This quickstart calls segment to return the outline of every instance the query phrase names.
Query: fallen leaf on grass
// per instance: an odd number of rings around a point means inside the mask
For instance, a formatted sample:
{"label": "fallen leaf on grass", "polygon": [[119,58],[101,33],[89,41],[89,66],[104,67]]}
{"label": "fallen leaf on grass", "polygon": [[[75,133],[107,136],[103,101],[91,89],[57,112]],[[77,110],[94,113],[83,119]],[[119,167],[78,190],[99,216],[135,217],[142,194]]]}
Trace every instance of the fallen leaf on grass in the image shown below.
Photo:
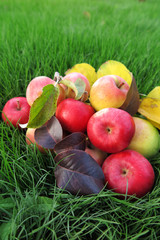
{"label": "fallen leaf on grass", "polygon": [[84,151],[80,150],[67,150],[69,151],[64,151],[58,154],[54,159],[57,164],[56,168],[55,169],[55,176],[58,187],[66,190],[73,194],[85,195],[92,194],[96,194],[100,192],[104,187],[104,175],[102,169],[94,159],[88,154]]}

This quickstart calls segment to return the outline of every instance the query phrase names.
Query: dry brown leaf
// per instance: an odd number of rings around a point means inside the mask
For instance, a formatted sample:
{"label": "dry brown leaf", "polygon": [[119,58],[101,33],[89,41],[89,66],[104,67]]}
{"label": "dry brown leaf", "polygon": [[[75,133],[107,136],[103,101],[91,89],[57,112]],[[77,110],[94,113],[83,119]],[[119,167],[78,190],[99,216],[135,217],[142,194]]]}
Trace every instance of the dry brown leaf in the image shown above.
{"label": "dry brown leaf", "polygon": [[120,108],[126,111],[132,115],[132,116],[137,113],[140,103],[139,94],[137,87],[136,82],[134,78],[132,73],[131,72],[132,78],[132,80],[129,91],[128,92],[127,97],[125,101],[121,107]]}

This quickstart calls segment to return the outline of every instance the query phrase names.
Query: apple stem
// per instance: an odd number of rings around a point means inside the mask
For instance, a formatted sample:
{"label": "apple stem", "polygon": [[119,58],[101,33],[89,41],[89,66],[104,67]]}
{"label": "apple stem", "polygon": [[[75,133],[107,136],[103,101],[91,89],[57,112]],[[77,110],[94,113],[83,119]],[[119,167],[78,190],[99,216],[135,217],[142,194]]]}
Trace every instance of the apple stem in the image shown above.
{"label": "apple stem", "polygon": [[19,100],[17,100],[17,110],[20,110],[21,109]]}
{"label": "apple stem", "polygon": [[59,83],[62,79],[62,76],[60,76],[59,72],[55,72],[54,77],[54,79],[53,79],[56,83],[55,82],[55,87],[58,83],[59,85]]}
{"label": "apple stem", "polygon": [[122,83],[118,85],[118,88],[121,88],[125,83],[123,81]]}

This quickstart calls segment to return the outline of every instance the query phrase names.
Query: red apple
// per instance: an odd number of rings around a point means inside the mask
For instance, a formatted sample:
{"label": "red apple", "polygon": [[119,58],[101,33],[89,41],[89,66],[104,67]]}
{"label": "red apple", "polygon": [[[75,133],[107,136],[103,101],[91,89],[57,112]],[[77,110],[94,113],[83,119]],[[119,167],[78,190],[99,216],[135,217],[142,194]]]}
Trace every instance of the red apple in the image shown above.
{"label": "red apple", "polygon": [[56,112],[56,116],[59,121],[61,124],[63,129],[68,131],[71,132],[85,132],[86,130],[88,121],[90,118],[94,113],[94,109],[89,105],[85,103],[71,98],[68,98],[64,100],[57,106]]}
{"label": "red apple", "polygon": [[57,101],[57,105],[63,100],[65,99],[65,91],[63,87],[59,84],[56,84],[56,82],[50,78],[45,76],[40,76],[31,80],[27,87],[26,92],[26,97],[29,105],[32,106],[33,102],[42,94],[43,88],[44,87],[49,84],[51,84],[56,85],[59,89],[59,96]]}
{"label": "red apple", "polygon": [[87,127],[87,133],[90,140],[93,145],[101,150],[109,153],[113,153],[118,152],[126,148],[129,144],[134,134],[135,130],[135,126],[134,121],[131,115],[125,111],[120,109],[114,108],[105,108],[93,114],[91,118],[89,119]]}
{"label": "red apple", "polygon": [[121,194],[134,195],[139,198],[142,197],[152,190],[152,188],[154,183],[155,176],[153,168],[149,161],[142,155],[139,153],[133,150],[125,150],[118,153],[112,154],[108,157],[107,157],[102,166],[102,169],[104,174],[108,189],[110,189],[116,192]]}
{"label": "red apple", "polygon": [[27,123],[29,119],[30,107],[28,103],[26,98],[24,97],[15,97],[6,102],[6,103],[2,111],[2,118],[4,122],[6,122],[7,125],[10,125],[11,122],[14,127],[19,127],[19,123],[22,124],[23,124]]}

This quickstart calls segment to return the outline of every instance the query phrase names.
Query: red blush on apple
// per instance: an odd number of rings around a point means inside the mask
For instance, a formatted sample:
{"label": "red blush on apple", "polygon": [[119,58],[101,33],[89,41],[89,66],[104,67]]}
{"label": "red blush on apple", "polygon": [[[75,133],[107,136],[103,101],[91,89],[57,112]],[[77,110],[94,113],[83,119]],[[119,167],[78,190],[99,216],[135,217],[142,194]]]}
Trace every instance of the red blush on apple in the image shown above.
{"label": "red blush on apple", "polygon": [[121,194],[134,195],[139,198],[142,197],[152,190],[150,189],[152,189],[154,182],[155,176],[153,168],[149,161],[142,155],[139,153],[133,150],[125,150],[118,153],[112,154],[108,157],[107,157],[102,166],[102,169],[104,173],[106,184],[107,182],[107,188]]}

